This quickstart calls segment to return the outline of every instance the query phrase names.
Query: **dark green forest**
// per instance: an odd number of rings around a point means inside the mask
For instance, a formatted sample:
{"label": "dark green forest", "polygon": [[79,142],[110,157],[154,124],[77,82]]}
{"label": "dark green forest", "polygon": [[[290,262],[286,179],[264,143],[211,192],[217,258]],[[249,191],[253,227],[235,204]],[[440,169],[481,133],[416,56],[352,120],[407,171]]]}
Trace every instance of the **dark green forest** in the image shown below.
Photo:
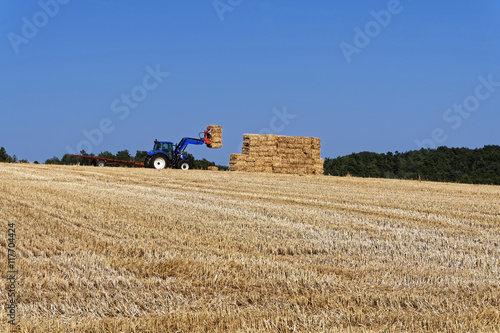
{"label": "dark green forest", "polygon": [[369,152],[354,153],[346,156],[335,158],[326,158],[324,166],[325,174],[336,176],[346,176],[403,179],[409,179],[418,180],[420,175],[421,180],[445,182],[454,182],[476,184],[489,184],[500,185],[500,146],[488,145],[477,149],[440,147],[436,149],[423,149],[401,153],[397,152],[393,153],[380,154]]}

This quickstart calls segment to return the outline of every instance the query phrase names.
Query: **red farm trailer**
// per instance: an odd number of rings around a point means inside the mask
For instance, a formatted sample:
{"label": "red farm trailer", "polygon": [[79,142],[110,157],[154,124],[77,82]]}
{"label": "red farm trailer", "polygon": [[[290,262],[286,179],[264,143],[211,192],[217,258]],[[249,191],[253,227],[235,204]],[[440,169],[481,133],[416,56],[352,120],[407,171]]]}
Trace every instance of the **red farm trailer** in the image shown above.
{"label": "red farm trailer", "polygon": [[132,161],[128,161],[112,159],[108,158],[91,156],[79,155],[71,155],[69,156],[79,158],[89,159],[91,160],[91,164],[98,167],[103,167],[107,165],[120,164],[127,164],[138,165],[142,166],[145,164]]}

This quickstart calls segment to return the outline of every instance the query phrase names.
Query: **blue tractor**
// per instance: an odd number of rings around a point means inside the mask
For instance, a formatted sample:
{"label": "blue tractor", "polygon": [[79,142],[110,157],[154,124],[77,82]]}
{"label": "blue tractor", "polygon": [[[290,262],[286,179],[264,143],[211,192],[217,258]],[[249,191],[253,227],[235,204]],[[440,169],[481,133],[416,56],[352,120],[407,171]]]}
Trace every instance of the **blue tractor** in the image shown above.
{"label": "blue tractor", "polygon": [[153,150],[149,151],[145,159],[144,164],[145,167],[159,169],[163,169],[167,167],[185,170],[189,170],[191,167],[184,152],[189,144],[197,145],[208,144],[210,143],[207,138],[207,134],[205,131],[205,137],[196,139],[184,137],[179,143],[175,145],[171,142],[165,141],[159,141],[155,140]]}

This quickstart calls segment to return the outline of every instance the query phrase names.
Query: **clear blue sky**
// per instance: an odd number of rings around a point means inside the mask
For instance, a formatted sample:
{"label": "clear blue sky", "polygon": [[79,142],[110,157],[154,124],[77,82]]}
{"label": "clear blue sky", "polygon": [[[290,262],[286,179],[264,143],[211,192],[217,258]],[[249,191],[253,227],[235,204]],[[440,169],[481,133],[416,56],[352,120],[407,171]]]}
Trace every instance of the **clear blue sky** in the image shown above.
{"label": "clear blue sky", "polygon": [[[81,131],[86,131],[94,141],[91,151],[150,150],[154,139],[177,141],[185,136],[195,136],[209,124],[223,125],[224,148],[216,150],[195,145],[187,150],[196,156],[228,165],[229,154],[241,152],[242,134],[272,132],[277,134],[318,137],[322,139],[322,157],[335,157],[362,151],[386,152],[418,149],[417,143],[476,148],[488,144],[500,144],[500,3],[496,0],[473,1],[387,0],[334,1],[260,0],[181,1],[161,0],[82,1],[72,0],[13,1],[0,0],[0,145],[19,157],[42,162],[55,155],[59,157],[89,140]],[[455,104],[467,107],[452,109]]]}

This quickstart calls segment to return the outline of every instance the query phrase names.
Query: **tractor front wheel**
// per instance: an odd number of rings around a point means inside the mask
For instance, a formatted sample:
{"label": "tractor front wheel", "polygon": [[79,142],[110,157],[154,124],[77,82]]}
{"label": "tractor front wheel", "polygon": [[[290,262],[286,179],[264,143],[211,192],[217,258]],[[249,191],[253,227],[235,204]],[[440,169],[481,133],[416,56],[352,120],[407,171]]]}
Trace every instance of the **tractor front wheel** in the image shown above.
{"label": "tractor front wheel", "polygon": [[182,170],[188,170],[190,169],[190,165],[188,161],[182,160],[180,162],[179,160],[177,167]]}
{"label": "tractor front wheel", "polygon": [[166,157],[160,156],[160,155],[153,158],[153,165],[155,169],[164,169],[167,165],[167,161]]}

